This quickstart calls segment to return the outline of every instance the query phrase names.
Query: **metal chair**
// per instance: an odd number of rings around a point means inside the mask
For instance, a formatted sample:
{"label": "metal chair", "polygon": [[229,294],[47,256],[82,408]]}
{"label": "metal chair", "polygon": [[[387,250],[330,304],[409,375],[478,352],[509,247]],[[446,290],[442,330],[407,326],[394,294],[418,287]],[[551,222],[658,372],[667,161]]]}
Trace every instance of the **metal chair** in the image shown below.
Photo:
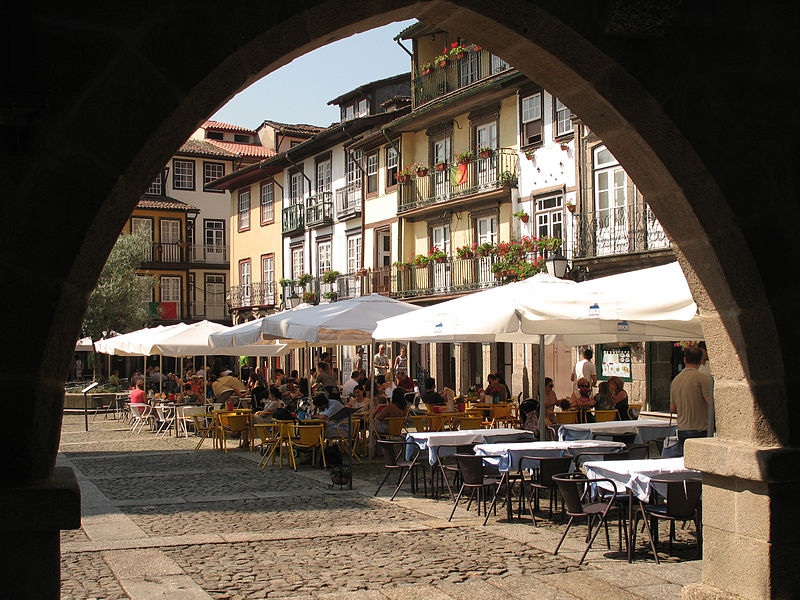
{"label": "metal chair", "polygon": [[[408,476],[418,465],[417,460],[420,454],[420,449],[418,445],[413,442],[402,440],[378,440],[377,442],[383,456],[386,473],[383,479],[379,485],[373,496],[377,496],[389,476],[393,472],[398,472],[398,482],[390,500],[394,500],[398,492]],[[412,477],[411,483],[412,487],[412,494],[417,490],[416,478]],[[407,448],[410,448],[411,459],[405,459]],[[427,495],[427,484],[424,483],[425,489]],[[427,481],[423,473],[423,482]]]}
{"label": "metal chair", "polygon": [[[615,505],[617,495],[616,491],[612,491],[600,501],[594,502],[584,502],[591,488],[590,484],[605,482],[611,485],[612,489],[616,489],[612,480],[600,478],[589,478],[580,473],[563,473],[551,477],[556,483],[566,506],[566,514],[570,518],[553,554],[557,554],[572,524],[576,518],[586,517],[588,521],[587,545],[578,564],[583,562],[596,537],[601,525],[605,528],[607,545],[610,550],[607,520],[610,513],[617,513],[619,521],[619,546],[621,551],[623,537],[622,514]],[[599,522],[592,533],[593,524],[598,518]]]}
{"label": "metal chair", "polygon": [[539,510],[539,494],[541,490],[547,490],[549,495],[549,519],[553,519],[553,505],[558,506],[557,483],[553,480],[553,476],[568,471],[573,460],[572,456],[567,455],[560,457],[547,457],[523,456],[520,460],[520,472],[525,468],[525,463],[538,462],[538,466],[532,469],[528,484],[531,488],[529,502],[530,512],[534,525],[538,525],[534,513]]}
{"label": "metal chair", "polygon": [[448,521],[451,521],[457,507],[465,490],[470,490],[470,497],[467,509],[468,511],[477,492],[478,515],[481,515],[481,502],[483,502],[484,512],[488,518],[486,507],[487,502],[486,493],[486,487],[495,487],[491,505],[495,506],[496,496],[500,487],[501,479],[494,476],[486,476],[483,464],[483,459],[489,457],[464,454],[457,454],[453,456],[457,462],[462,482],[459,492],[454,502]]}

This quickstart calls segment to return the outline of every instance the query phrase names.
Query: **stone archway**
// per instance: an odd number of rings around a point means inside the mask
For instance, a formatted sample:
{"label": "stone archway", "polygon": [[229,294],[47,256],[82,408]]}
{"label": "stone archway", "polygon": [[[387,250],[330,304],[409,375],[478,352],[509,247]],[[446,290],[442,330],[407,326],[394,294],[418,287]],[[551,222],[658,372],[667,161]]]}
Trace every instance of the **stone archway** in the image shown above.
{"label": "stone archway", "polygon": [[[21,364],[6,364],[2,372],[6,389],[22,384],[30,400],[8,408],[16,427],[1,440],[5,455],[18,457],[2,465],[5,504],[52,481],[63,398],[63,380],[88,294],[119,231],[151,177],[197,125],[236,91],[315,46],[398,19],[420,16],[491,48],[563,99],[605,140],[640,187],[681,252],[682,263],[701,307],[717,380],[718,438],[689,445],[686,460],[706,473],[706,555],[704,583],[749,597],[790,596],[796,576],[788,564],[797,543],[773,532],[790,507],[780,501],[798,488],[793,471],[799,412],[789,403],[784,365],[790,363],[795,286],[792,262],[778,269],[770,249],[789,250],[797,205],[780,201],[792,189],[789,158],[766,159],[759,138],[788,153],[788,128],[772,115],[793,115],[797,70],[789,44],[788,18],[775,12],[726,7],[724,19],[712,9],[694,6],[638,11],[626,3],[563,6],[561,2],[511,0],[501,5],[474,0],[417,2],[380,0],[342,10],[338,2],[279,3],[242,2],[234,13],[221,14],[216,3],[164,8],[116,7],[113,14],[71,12],[67,16],[37,8],[17,8],[5,21],[28,42],[11,65],[3,125],[5,149],[3,244],[6,292],[15,322],[26,322]],[[5,581],[18,580],[34,563],[22,552],[19,560],[4,563]],[[25,533],[3,533],[11,544]],[[742,119],[740,105],[753,109]],[[737,544],[747,549],[734,555]]]}

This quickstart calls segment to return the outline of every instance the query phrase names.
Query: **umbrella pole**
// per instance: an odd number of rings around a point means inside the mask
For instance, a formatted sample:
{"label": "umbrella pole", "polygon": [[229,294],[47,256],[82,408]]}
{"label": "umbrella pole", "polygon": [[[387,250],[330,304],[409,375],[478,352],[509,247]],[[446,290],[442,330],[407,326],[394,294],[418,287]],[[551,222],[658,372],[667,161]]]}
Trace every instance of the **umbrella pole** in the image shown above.
{"label": "umbrella pole", "polygon": [[545,441],[546,418],[545,395],[545,377],[544,373],[545,369],[544,340],[544,335],[540,335],[539,338],[539,427],[540,441]]}
{"label": "umbrella pole", "polygon": [[159,367],[161,378],[160,376],[159,383],[159,393],[163,395],[163,355],[159,355]]}
{"label": "umbrella pole", "polygon": [[308,405],[310,410],[312,406],[312,394],[311,390],[310,365],[311,361],[310,350],[308,340],[305,343],[305,358],[306,366],[305,370],[307,382],[307,399]]}
{"label": "umbrella pole", "polygon": [[[371,460],[374,456],[375,434],[374,419],[372,405],[376,402],[375,393],[375,381],[374,366],[372,367],[373,373],[370,379],[371,381],[371,399],[369,411],[370,442],[369,445],[369,457]],[[374,362],[375,350],[375,342],[373,338],[370,345],[371,351],[370,357]],[[370,364],[368,359],[367,364]]]}
{"label": "umbrella pole", "polygon": [[207,397],[207,370],[206,366],[207,360],[207,355],[203,354],[203,360],[202,369],[204,374],[203,377],[203,383],[202,398],[204,404]]}

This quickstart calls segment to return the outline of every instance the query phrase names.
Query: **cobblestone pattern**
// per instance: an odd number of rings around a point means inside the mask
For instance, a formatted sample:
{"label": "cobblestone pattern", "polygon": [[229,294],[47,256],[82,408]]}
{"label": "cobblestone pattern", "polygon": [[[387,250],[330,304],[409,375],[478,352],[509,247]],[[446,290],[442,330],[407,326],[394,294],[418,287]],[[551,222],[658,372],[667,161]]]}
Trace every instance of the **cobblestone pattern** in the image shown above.
{"label": "cobblestone pattern", "polygon": [[61,543],[81,542],[90,541],[88,536],[83,529],[78,529],[76,530],[61,530],[60,535]]}
{"label": "cobblestone pattern", "polygon": [[61,600],[85,600],[89,599],[120,600],[129,598],[114,576],[107,564],[98,553],[63,553],[61,561],[62,578],[61,589]]}
{"label": "cobblestone pattern", "polygon": [[274,498],[159,506],[144,506],[127,508],[126,512],[141,529],[151,536],[194,534],[201,532],[236,532],[253,531],[264,532],[317,529],[323,532],[330,527],[332,515],[338,525],[376,526],[374,528],[390,528],[400,523],[418,522],[421,517],[419,513],[354,494],[316,494],[289,498]]}
{"label": "cobblestone pattern", "polygon": [[191,452],[130,452],[114,454],[95,453],[70,456],[82,473],[91,478],[114,476],[119,476],[124,473],[154,473],[202,469],[218,471],[225,470],[254,470],[253,463],[235,456],[209,450],[197,453]]}
{"label": "cobblestone pattern", "polygon": [[279,542],[179,546],[164,550],[214,599],[223,599],[288,597],[298,593],[315,596],[335,592],[351,592],[422,583],[432,584],[484,580],[512,575],[549,574],[572,570],[568,562],[486,532],[471,530],[468,536],[455,536],[450,532],[434,530],[424,532],[323,537]]}

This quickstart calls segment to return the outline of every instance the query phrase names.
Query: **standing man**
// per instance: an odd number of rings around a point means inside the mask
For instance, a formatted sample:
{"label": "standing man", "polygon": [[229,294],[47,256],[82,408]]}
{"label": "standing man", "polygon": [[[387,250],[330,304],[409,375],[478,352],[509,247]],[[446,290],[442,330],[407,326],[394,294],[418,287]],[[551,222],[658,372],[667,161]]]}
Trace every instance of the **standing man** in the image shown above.
{"label": "standing man", "polygon": [[675,377],[670,386],[670,410],[677,414],[678,443],[676,451],[682,456],[685,439],[707,437],[708,421],[708,408],[710,400],[711,390],[710,378],[698,370],[703,358],[703,350],[696,346],[689,346],[684,351],[684,357],[685,369]]}
{"label": "standing man", "polygon": [[580,393],[576,382],[584,377],[589,382],[592,390],[597,384],[597,371],[595,366],[592,362],[593,352],[590,348],[583,351],[583,359],[578,361],[575,365],[571,377],[573,384],[573,392],[576,396]]}
{"label": "standing man", "polygon": [[375,381],[376,385],[384,384],[386,374],[390,367],[389,359],[385,354],[385,345],[380,344],[377,352],[374,357],[373,362]]}

